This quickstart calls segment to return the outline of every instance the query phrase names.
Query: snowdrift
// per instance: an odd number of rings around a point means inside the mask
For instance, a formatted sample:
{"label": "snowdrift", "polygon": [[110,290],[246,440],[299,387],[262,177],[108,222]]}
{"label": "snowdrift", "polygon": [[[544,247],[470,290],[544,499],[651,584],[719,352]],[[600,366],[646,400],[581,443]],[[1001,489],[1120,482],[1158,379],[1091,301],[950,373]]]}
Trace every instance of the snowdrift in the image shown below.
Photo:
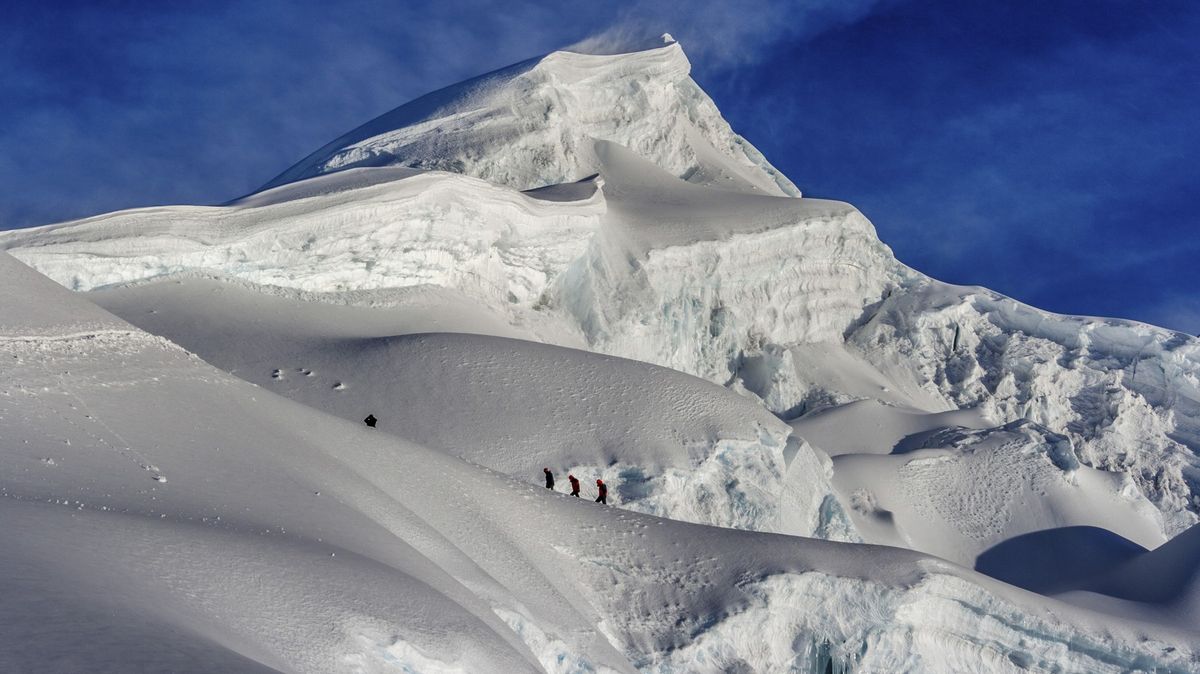
{"label": "snowdrift", "polygon": [[[811,535],[846,520],[833,495],[827,461],[791,437],[789,428],[754,402],[704,380],[643,363],[537,343],[470,334],[426,334],[431,326],[404,308],[337,307],[292,296],[268,296],[227,282],[190,278],[92,293],[94,300],[148,330],[171,339],[220,368],[294,400],[358,423],[370,413],[380,419],[378,429],[448,452],[524,480],[538,480],[543,467],[551,467],[562,487],[571,472],[584,481],[584,494],[594,497],[594,480],[602,477],[611,489],[611,501],[624,507],[691,522]],[[462,326],[462,332],[481,332],[479,322]]]}

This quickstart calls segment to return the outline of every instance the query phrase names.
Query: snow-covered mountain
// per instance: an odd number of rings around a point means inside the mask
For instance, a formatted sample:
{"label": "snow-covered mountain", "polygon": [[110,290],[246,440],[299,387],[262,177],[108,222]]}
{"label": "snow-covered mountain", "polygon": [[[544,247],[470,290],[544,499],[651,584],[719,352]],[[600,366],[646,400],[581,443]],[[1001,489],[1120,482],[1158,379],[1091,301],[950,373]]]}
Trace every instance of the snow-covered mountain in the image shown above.
{"label": "snow-covered mountain", "polygon": [[[55,287],[0,252],[4,358],[2,512],[20,545],[0,555],[16,607],[1,619],[98,631],[107,667],[122,670],[129,643],[158,638],[171,646],[140,661],[156,669],[196,669],[194,657],[252,671],[1000,671],[1200,671],[1195,535],[1200,499],[1200,341],[1131,321],[1051,315],[981,288],[947,286],[901,264],[852,205],[806,198],[730,127],[695,82],[676,42],[613,56],[555,52],[420,98],[333,141],[253,194],[222,206],[142,208],[0,235],[0,248],[79,294]],[[542,467],[607,483],[615,511],[549,494],[537,487]],[[35,669],[57,628],[33,633],[7,655],[15,669]],[[67,618],[68,599],[36,599],[55,585],[78,589],[87,612]],[[73,650],[46,670],[81,668]],[[246,566],[241,574],[223,575],[223,555]],[[75,540],[90,540],[87,555],[71,554]]]}
{"label": "snow-covered mountain", "polygon": [[266,184],[265,189],[355,167],[401,166],[466,174],[520,190],[578,180],[597,171],[600,166],[592,147],[597,138],[626,146],[672,174],[693,183],[739,191],[798,196],[800,191],[753,147],[731,129],[708,96],[689,76],[690,64],[681,47],[665,34],[663,46],[632,53],[598,55],[561,51],[532,59],[420,97],[334,140]]}

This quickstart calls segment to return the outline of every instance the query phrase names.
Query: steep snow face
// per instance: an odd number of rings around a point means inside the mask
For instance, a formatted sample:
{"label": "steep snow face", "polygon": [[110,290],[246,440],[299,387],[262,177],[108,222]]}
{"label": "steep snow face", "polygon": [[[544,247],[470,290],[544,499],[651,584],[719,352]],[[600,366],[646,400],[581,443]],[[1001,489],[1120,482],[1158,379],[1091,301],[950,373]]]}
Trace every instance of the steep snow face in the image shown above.
{"label": "steep snow face", "polygon": [[924,279],[869,308],[862,324],[848,334],[848,344],[895,379],[941,398],[946,408],[975,407],[999,424],[1026,418],[1069,438],[1082,463],[1101,469],[1130,472],[1137,485],[1164,513],[1168,534],[1177,534],[1197,521],[1200,495],[1200,341],[1189,336],[1130,321],[1053,315],[979,288],[953,287]]}
{"label": "steep snow face", "polygon": [[353,167],[402,166],[458,172],[519,189],[576,181],[599,170],[591,145],[595,138],[624,144],[672,174],[697,184],[764,194],[799,196],[799,191],[750,144],[732,131],[710,99],[689,76],[690,64],[679,45],[672,42],[660,48],[605,56],[558,51],[421,97],[338,138],[269,182],[267,188]]}
{"label": "steep snow face", "polygon": [[840,202],[724,193],[680,182],[622,146],[597,142],[608,207],[604,227],[584,258],[568,269],[555,287],[551,305],[572,313],[594,349],[672,367],[724,384],[734,384],[759,396],[776,412],[783,412],[799,403],[808,389],[798,384],[786,347],[800,343],[841,341],[843,332],[861,316],[863,306],[878,299],[906,273],[876,236],[873,226],[854,207]]}
{"label": "steep snow face", "polygon": [[865,398],[841,405],[822,409],[790,422],[791,427],[800,436],[834,457],[846,454],[884,454],[900,453],[925,446],[931,435],[948,428],[988,429],[997,426],[978,409],[966,409],[935,413],[883,403],[875,399]]}

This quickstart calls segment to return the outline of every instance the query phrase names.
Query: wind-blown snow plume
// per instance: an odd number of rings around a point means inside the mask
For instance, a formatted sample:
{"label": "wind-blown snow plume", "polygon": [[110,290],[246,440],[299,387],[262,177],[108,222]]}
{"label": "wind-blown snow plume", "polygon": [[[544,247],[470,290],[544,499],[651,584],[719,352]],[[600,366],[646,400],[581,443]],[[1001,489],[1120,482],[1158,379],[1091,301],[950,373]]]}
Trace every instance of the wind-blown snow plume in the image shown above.
{"label": "wind-blown snow plume", "polygon": [[690,2],[671,0],[665,2],[644,0],[620,8],[612,25],[596,34],[569,46],[566,50],[602,54],[622,53],[643,49],[668,28],[689,46],[689,51],[708,69],[720,69],[757,60],[774,44],[782,41],[799,42],[831,29],[862,19],[888,0],[761,0],[736,4],[712,1]]}

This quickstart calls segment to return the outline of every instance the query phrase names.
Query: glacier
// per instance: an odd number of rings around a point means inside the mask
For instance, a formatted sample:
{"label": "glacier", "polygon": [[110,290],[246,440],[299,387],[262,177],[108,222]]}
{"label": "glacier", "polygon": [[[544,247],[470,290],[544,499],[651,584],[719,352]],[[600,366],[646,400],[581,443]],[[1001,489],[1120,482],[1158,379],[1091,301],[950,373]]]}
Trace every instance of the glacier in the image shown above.
{"label": "glacier", "polygon": [[[220,206],[162,206],[0,233],[0,325],[3,521],[22,543],[0,554],[8,595],[20,598],[2,624],[15,624],[22,612],[92,634],[101,644],[91,669],[122,671],[131,642],[151,638],[167,645],[140,660],[147,668],[193,670],[199,658],[239,671],[808,671],[1199,672],[1196,523],[1200,518],[1200,341],[1130,320],[1053,315],[982,288],[946,285],[902,264],[853,205],[806,197],[730,127],[692,79],[681,46],[671,42],[632,54],[552,53],[422,97],[331,142],[254,193]],[[539,489],[540,467],[609,483],[613,511]],[[995,560],[1051,554],[1051,539],[1076,545],[1078,575],[1062,568],[995,571]],[[27,670],[50,645],[30,631],[27,646],[0,654],[0,666]],[[38,595],[61,581],[85,609],[71,618],[60,594]],[[369,412],[381,419],[375,431],[358,422]]]}

